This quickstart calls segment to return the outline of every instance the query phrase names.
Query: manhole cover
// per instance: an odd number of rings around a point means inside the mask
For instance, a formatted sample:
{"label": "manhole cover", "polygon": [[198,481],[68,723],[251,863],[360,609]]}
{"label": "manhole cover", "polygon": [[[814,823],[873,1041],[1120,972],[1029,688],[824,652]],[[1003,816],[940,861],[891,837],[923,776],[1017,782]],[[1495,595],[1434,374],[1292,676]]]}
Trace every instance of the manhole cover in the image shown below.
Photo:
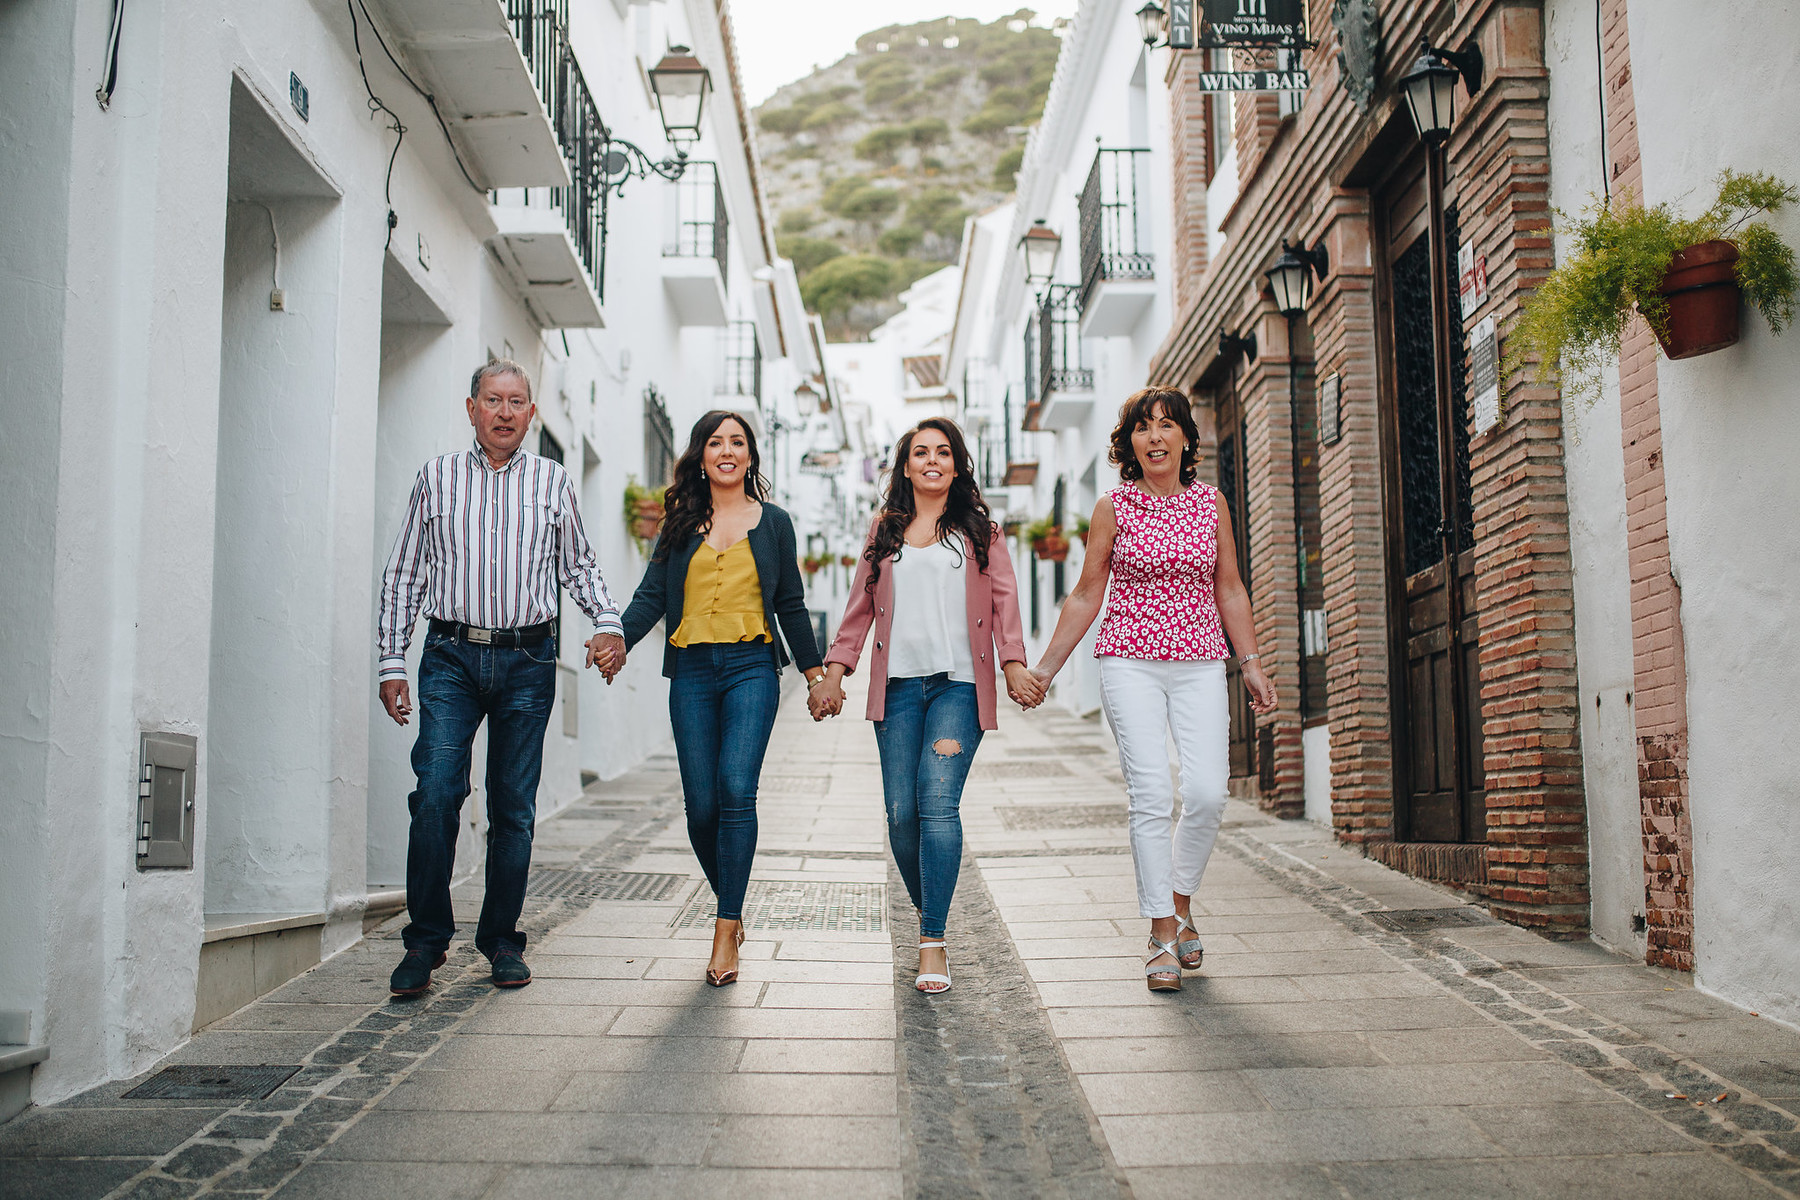
{"label": "manhole cover", "polygon": [[301,1069],[296,1065],[220,1066],[195,1065],[179,1065],[166,1068],[123,1096],[128,1099],[211,1100],[249,1100],[265,1098]]}
{"label": "manhole cover", "polygon": [[1069,777],[1073,774],[1063,763],[1054,761],[1007,761],[1003,760],[975,764],[970,773],[972,777],[986,779],[1003,779]]}
{"label": "manhole cover", "polygon": [[[887,901],[885,885],[868,883],[766,881],[752,880],[747,889],[742,918],[746,930],[808,930],[854,932],[884,932]],[[676,918],[674,928],[681,929],[705,926],[716,918],[716,898],[704,887]]]}
{"label": "manhole cover", "polygon": [[1127,825],[1127,808],[1122,804],[1079,804],[1075,805],[996,806],[995,811],[1008,831],[1032,831],[1095,828],[1121,828]]}
{"label": "manhole cover", "polygon": [[829,788],[830,775],[762,775],[758,785],[759,793],[770,794],[824,796]]}
{"label": "manhole cover", "polygon": [[577,897],[622,901],[660,901],[669,899],[685,880],[686,876],[673,874],[555,868],[541,868],[531,872],[526,893],[539,897]]}
{"label": "manhole cover", "polygon": [[1049,747],[1008,747],[1007,754],[1020,757],[1033,757],[1045,755],[1058,756],[1080,756],[1104,754],[1106,747],[1095,744],[1069,742]]}
{"label": "manhole cover", "polygon": [[1445,907],[1414,910],[1371,911],[1364,914],[1377,924],[1396,932],[1410,932],[1436,928],[1495,924],[1487,914],[1470,907]]}

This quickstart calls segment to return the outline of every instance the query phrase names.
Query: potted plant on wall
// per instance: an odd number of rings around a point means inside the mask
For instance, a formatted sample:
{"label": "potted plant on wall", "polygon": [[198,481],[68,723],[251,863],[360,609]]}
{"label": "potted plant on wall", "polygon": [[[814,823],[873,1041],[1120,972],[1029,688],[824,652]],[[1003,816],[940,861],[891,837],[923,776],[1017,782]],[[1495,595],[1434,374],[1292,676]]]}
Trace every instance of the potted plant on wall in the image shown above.
{"label": "potted plant on wall", "polygon": [[1057,523],[1050,517],[1044,517],[1026,527],[1024,535],[1030,542],[1037,557],[1045,561],[1061,562],[1066,559],[1070,544]]}
{"label": "potted plant on wall", "polygon": [[1739,298],[1750,300],[1777,334],[1793,320],[1797,284],[1795,254],[1761,217],[1800,200],[1800,191],[1770,175],[1722,172],[1716,199],[1698,218],[1681,219],[1667,203],[1647,208],[1626,194],[1609,203],[1597,200],[1566,228],[1575,238],[1574,252],[1539,285],[1511,333],[1502,364],[1503,379],[1535,359],[1538,378],[1560,383],[1570,395],[1597,396],[1602,364],[1618,355],[1623,331],[1634,314],[1642,315],[1670,359],[1685,359],[1728,347],[1739,340]]}
{"label": "potted plant on wall", "polygon": [[1090,530],[1090,520],[1084,516],[1077,517],[1074,531],[1076,536],[1085,547],[1087,543]]}
{"label": "potted plant on wall", "polygon": [[625,520],[632,537],[636,540],[640,551],[647,552],[649,543],[656,537],[665,514],[664,502],[665,488],[648,488],[638,483],[635,476],[630,476],[625,487],[623,504]]}
{"label": "potted plant on wall", "polygon": [[824,566],[826,561],[822,556],[807,555],[802,559],[801,566],[810,581]]}

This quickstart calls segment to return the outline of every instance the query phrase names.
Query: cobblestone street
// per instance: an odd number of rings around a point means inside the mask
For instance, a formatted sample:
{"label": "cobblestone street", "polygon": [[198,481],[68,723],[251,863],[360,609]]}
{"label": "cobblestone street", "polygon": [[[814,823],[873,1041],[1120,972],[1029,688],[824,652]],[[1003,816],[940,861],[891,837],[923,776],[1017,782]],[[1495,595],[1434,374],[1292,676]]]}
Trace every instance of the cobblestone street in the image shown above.
{"label": "cobblestone street", "polygon": [[[0,1192],[9,1198],[178,1197],[207,1193],[296,1197],[776,1196],[1499,1197],[1800,1195],[1800,1036],[1694,991],[1684,976],[1643,967],[1587,944],[1548,942],[1336,846],[1327,832],[1234,803],[1195,909],[1207,959],[1176,996],[1146,992],[1118,766],[1103,722],[1009,710],[981,746],[964,804],[967,854],[949,939],[954,991],[931,1001],[912,991],[914,918],[886,855],[875,745],[866,721],[850,716],[816,727],[790,687],[762,781],[760,844],[740,984],[715,991],[700,979],[709,945],[710,899],[687,847],[672,757],[604,785],[538,830],[529,956],[536,980],[520,992],[497,993],[465,940],[421,1001],[390,1000],[385,988],[401,920],[195,1037],[173,1064],[299,1066],[271,1095],[245,1101],[123,1099],[146,1075],[29,1114],[0,1129]],[[457,894],[466,933],[480,890],[467,884]]]}

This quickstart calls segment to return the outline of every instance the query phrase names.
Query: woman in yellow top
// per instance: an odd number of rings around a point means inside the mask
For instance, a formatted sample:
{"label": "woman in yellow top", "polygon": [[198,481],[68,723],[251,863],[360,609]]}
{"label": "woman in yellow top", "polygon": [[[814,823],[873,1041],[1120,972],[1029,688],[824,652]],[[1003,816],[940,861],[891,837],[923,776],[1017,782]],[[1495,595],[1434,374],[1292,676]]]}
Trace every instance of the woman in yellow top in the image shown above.
{"label": "woman in yellow top", "polygon": [[778,671],[793,658],[812,685],[825,678],[797,563],[795,533],[786,511],[767,501],[754,435],[735,414],[714,410],[697,421],[665,495],[665,521],[646,572],[623,618],[627,647],[637,644],[660,619],[669,633],[662,672],[671,680],[669,701],[691,844],[718,901],[708,981],[717,987],[736,981],[742,934],[742,909],[758,832],[755,803],[760,772],[779,702]]}

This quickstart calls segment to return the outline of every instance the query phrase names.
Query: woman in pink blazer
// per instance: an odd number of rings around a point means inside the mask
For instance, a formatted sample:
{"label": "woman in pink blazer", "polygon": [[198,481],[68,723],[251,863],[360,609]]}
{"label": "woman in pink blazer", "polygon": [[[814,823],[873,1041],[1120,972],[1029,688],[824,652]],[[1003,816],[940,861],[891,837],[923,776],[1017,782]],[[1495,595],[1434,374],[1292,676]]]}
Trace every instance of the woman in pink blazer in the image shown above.
{"label": "woman in pink blazer", "polygon": [[960,795],[983,732],[997,727],[995,667],[1004,669],[1010,697],[1027,709],[1042,701],[1044,690],[1028,671],[1015,578],[1004,542],[980,493],[961,431],[947,418],[928,418],[900,439],[884,504],[874,523],[837,636],[826,657],[826,677],[810,692],[809,705],[815,720],[837,715],[844,702],[842,679],[855,669],[871,627],[875,638],[867,715],[875,724],[892,853],[920,919],[919,991],[932,995],[950,989],[944,928],[962,857]]}

